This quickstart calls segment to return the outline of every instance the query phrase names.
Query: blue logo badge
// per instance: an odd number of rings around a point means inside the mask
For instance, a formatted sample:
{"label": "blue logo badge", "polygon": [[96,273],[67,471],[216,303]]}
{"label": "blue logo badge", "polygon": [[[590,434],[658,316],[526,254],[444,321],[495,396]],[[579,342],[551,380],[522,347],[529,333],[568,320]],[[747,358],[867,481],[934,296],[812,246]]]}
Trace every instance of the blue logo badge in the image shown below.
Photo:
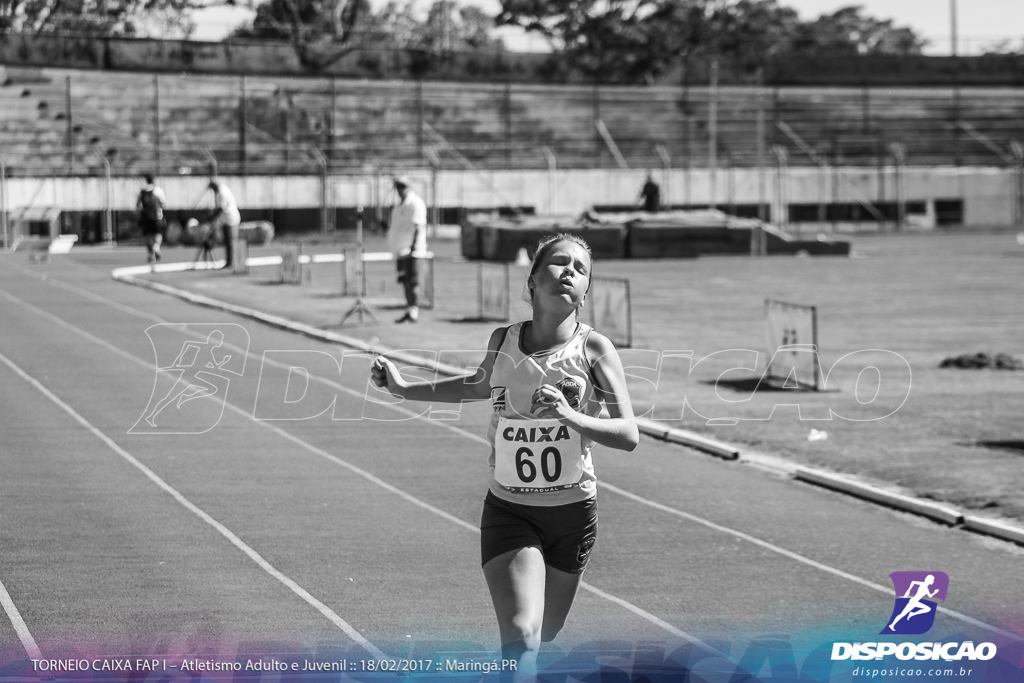
{"label": "blue logo badge", "polygon": [[942,571],[900,571],[889,574],[895,590],[895,604],[887,625],[880,634],[900,634],[909,635],[926,633],[933,625],[937,609],[936,600],[945,600],[949,584],[949,576]]}

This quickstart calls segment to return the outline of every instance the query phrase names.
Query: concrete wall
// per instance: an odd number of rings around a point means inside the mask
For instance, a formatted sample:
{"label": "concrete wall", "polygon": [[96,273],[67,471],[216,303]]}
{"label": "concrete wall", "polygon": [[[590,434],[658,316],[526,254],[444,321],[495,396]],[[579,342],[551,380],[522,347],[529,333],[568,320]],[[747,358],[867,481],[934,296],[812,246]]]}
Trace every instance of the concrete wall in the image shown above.
{"label": "concrete wall", "polygon": [[[499,206],[533,206],[538,214],[577,214],[593,204],[635,204],[646,170],[587,170],[543,171],[515,171],[438,171],[435,188],[430,171],[411,173],[413,183],[429,205],[446,207],[491,208]],[[664,204],[716,205],[769,203],[776,223],[786,223],[786,212],[780,209],[779,181],[782,177],[782,204],[892,201],[896,200],[896,175],[894,169],[845,168],[835,172],[793,166],[780,175],[777,170],[740,169],[712,174],[706,169],[653,170],[663,189]],[[1015,178],[1013,170],[981,167],[906,168],[903,174],[904,200],[927,202],[926,224],[935,199],[963,199],[965,227],[1010,226],[1014,220]],[[13,216],[23,208],[52,206],[75,211],[103,210],[107,188],[103,178],[16,178],[7,180],[7,207]],[[241,208],[252,209],[312,208],[320,206],[321,178],[314,176],[252,176],[221,178],[234,193]],[[329,179],[331,204],[337,207],[390,205],[395,199],[387,173],[362,176],[333,176]],[[171,211],[213,206],[209,193],[204,195],[207,179],[200,176],[170,176],[157,179],[167,194]],[[138,178],[112,178],[109,190],[112,210],[133,210],[140,185]]]}

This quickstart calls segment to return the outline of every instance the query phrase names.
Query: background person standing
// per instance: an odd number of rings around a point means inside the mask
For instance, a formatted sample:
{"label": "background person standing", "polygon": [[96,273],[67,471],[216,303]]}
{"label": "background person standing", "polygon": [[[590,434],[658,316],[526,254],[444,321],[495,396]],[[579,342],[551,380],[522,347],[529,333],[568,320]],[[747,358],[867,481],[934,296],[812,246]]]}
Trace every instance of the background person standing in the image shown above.
{"label": "background person standing", "polygon": [[155,180],[153,174],[145,174],[146,183],[139,193],[136,210],[139,216],[138,223],[144,237],[147,251],[147,262],[151,264],[161,259],[160,250],[165,229],[164,208],[166,201],[166,197],[162,189],[155,185]]}
{"label": "background person standing", "polygon": [[225,245],[226,262],[223,269],[231,269],[234,265],[234,255],[233,251],[234,241],[238,236],[238,228],[241,221],[237,204],[232,192],[225,186],[215,179],[210,179],[209,188],[214,192],[214,207],[211,219],[211,229],[215,230],[220,227]]}
{"label": "background person standing", "polygon": [[392,208],[389,232],[389,242],[398,268],[398,281],[403,285],[407,307],[405,314],[395,322],[401,323],[414,323],[418,321],[419,309],[418,305],[420,260],[427,254],[426,228],[427,214],[425,201],[412,191],[408,176],[399,176],[394,179],[394,186],[401,200]]}
{"label": "background person standing", "polygon": [[661,197],[660,194],[660,186],[654,181],[652,173],[648,172],[645,182],[640,192],[639,200],[646,212],[655,213],[660,210]]}

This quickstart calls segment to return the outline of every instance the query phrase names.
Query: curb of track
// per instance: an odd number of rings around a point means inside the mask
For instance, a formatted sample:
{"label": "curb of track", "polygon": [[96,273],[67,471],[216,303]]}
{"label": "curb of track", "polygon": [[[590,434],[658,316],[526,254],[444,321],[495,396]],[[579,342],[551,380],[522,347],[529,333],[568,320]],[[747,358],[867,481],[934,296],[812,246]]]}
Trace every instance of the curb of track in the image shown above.
{"label": "curb of track", "polygon": [[[781,459],[744,451],[733,445],[703,436],[687,430],[668,427],[659,422],[641,417],[637,421],[640,432],[651,437],[691,448],[727,460],[760,466],[799,480],[905,512],[922,516],[937,522],[1024,545],[1024,528],[1005,521],[965,514],[949,506],[894,492],[823,470],[793,464]],[[408,364],[426,368],[445,375],[454,376],[467,374],[467,369],[442,363],[408,353],[398,352],[352,337],[331,332],[254,309],[225,302],[136,276],[138,267],[112,270],[111,279],[175,297],[190,303],[231,313],[258,321],[279,329],[375,354],[385,354]]]}

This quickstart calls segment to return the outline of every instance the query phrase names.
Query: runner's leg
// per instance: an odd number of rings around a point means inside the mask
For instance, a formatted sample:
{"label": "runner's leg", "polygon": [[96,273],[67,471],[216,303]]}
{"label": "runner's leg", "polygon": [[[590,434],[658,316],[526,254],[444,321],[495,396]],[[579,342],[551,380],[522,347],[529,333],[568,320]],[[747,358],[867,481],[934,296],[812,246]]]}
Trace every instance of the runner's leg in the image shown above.
{"label": "runner's leg", "polygon": [[491,594],[497,618],[502,646],[502,658],[517,661],[517,675],[514,680],[523,679],[536,673],[536,662],[541,640],[541,633],[545,610],[545,587],[546,567],[540,547],[532,546],[506,552],[491,559],[482,567]]}
{"label": "runner's leg", "polygon": [[548,642],[552,641],[562,628],[572,606],[579,587],[582,581],[583,573],[569,573],[546,565],[546,574],[543,621],[541,633],[541,641]]}

